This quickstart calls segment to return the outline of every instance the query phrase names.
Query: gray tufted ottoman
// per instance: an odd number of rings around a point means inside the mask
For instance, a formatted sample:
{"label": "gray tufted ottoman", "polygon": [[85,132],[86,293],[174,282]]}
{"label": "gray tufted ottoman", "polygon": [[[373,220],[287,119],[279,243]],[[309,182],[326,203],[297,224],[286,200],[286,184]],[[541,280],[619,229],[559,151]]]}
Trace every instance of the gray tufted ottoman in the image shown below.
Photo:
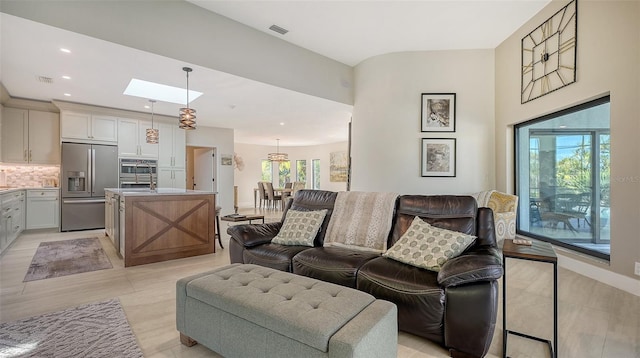
{"label": "gray tufted ottoman", "polygon": [[189,346],[198,342],[226,357],[243,357],[397,357],[397,311],[395,305],[387,301],[377,300],[369,294],[345,287],[256,265],[233,264],[215,270],[184,278],[177,282],[177,328],[180,332],[182,343]]}

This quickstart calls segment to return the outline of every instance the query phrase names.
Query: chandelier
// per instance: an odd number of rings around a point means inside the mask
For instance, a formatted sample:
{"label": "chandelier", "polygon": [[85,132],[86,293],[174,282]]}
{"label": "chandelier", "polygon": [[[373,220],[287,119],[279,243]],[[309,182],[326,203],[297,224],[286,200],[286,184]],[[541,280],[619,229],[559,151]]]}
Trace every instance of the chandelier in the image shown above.
{"label": "chandelier", "polygon": [[269,153],[268,156],[268,160],[272,162],[281,162],[288,161],[288,154],[286,153],[280,153],[279,150],[279,139],[277,139],[277,149],[275,153]]}
{"label": "chandelier", "polygon": [[154,106],[155,100],[148,100],[151,104],[151,128],[146,129],[146,142],[150,144],[157,144],[159,140],[159,130],[154,128],[153,122],[154,118]]}
{"label": "chandelier", "polygon": [[186,107],[180,108],[179,121],[179,128],[187,130],[192,130],[196,129],[196,110],[189,108],[189,72],[192,72],[192,69],[188,67],[183,67],[183,71],[187,72],[186,73],[187,83],[187,96]]}

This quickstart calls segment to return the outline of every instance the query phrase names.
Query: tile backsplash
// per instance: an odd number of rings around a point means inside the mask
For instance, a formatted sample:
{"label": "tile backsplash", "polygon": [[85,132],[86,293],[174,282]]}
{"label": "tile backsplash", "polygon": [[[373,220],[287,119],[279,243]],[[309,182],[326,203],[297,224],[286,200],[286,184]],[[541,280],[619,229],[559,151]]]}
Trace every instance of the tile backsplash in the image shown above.
{"label": "tile backsplash", "polygon": [[[0,186],[5,186],[22,188],[29,187],[40,187],[44,186],[46,182],[52,183],[56,186],[58,186],[60,167],[58,166],[30,166],[10,165],[2,164],[0,167]],[[4,172],[4,183],[2,179],[2,172]]]}

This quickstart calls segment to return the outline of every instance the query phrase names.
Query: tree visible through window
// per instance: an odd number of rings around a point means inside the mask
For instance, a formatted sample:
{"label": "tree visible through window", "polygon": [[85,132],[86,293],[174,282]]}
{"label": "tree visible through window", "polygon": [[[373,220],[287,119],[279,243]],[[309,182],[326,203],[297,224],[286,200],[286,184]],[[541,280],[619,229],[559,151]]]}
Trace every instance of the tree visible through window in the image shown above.
{"label": "tree visible through window", "polygon": [[272,165],[271,161],[267,160],[262,160],[261,164],[261,168],[262,176],[261,181],[266,182],[272,182]]}
{"label": "tree visible through window", "polygon": [[306,181],[307,161],[305,160],[297,160],[296,163],[296,181],[306,183],[307,179]]}
{"label": "tree visible through window", "polygon": [[280,188],[284,188],[286,183],[291,181],[290,180],[290,161],[282,161],[284,162],[279,162],[279,186]]}
{"label": "tree visible through window", "polygon": [[531,121],[516,126],[517,168],[517,193],[520,198],[518,232],[601,258],[609,259],[610,247],[610,153],[609,96]]}

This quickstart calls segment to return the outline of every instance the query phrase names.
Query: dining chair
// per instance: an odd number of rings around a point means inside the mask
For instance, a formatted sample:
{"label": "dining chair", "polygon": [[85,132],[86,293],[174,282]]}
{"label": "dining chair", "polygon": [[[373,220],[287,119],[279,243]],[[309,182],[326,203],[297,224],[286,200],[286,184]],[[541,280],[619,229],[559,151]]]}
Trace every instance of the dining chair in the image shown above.
{"label": "dining chair", "polygon": [[266,182],[264,183],[266,194],[268,199],[268,203],[272,205],[275,210],[276,205],[276,201],[281,201],[283,196],[279,195],[275,195],[274,193],[273,184],[270,182]]}
{"label": "dining chair", "polygon": [[259,196],[259,208],[262,208],[263,202],[267,200],[266,192],[265,189],[264,182],[260,181],[258,182]]}
{"label": "dining chair", "polygon": [[293,187],[293,183],[289,182],[285,183],[285,189],[289,189],[290,190],[286,190],[281,193],[281,207],[283,211],[286,205],[287,201],[292,197]]}

